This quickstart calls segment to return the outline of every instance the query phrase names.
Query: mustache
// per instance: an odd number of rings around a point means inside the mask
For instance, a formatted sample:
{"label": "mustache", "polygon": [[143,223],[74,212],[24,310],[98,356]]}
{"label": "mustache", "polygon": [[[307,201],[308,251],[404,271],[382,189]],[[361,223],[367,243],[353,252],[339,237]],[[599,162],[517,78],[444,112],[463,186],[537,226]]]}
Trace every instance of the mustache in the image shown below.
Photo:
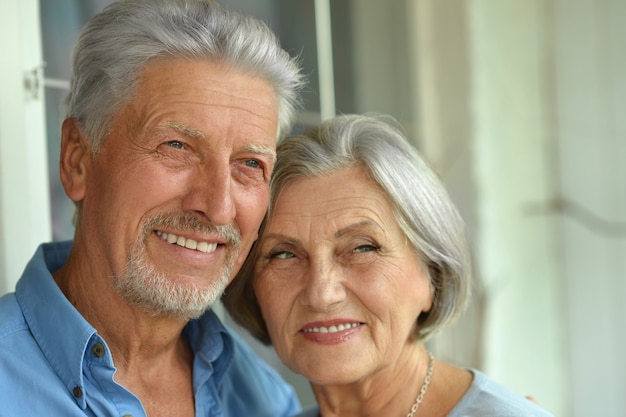
{"label": "mustache", "polygon": [[157,229],[162,229],[169,228],[178,231],[212,235],[216,236],[221,240],[234,247],[239,247],[242,241],[241,234],[233,225],[216,225],[203,220],[197,216],[189,213],[178,213],[160,213],[152,216],[145,221],[143,229],[146,235]]}

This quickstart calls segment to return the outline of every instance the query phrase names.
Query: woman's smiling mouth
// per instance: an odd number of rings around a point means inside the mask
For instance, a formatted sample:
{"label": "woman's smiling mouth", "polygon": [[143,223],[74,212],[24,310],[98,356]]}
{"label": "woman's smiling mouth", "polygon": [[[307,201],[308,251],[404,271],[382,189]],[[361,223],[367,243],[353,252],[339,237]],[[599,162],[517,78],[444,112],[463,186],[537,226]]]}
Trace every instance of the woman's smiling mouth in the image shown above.
{"label": "woman's smiling mouth", "polygon": [[362,324],[358,322],[351,323],[347,323],[335,325],[327,326],[329,327],[323,326],[319,326],[302,329],[304,333],[335,333],[360,326]]}

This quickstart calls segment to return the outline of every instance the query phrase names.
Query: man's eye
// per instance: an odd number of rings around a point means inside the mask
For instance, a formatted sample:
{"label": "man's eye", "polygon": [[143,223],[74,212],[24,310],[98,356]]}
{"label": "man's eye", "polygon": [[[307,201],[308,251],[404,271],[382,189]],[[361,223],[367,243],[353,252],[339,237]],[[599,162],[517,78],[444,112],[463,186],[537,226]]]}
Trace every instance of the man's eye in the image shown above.
{"label": "man's eye", "polygon": [[261,163],[257,160],[250,159],[245,161],[246,166],[253,168],[260,168],[262,167]]}
{"label": "man's eye", "polygon": [[179,141],[169,141],[165,144],[168,146],[177,149],[183,149],[184,147],[183,143]]}

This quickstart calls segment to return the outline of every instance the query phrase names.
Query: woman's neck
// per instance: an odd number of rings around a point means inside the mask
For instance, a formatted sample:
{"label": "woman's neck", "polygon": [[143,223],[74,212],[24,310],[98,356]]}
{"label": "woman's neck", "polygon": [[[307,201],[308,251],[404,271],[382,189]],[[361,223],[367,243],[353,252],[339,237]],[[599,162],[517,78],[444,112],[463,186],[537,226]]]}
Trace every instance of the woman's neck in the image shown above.
{"label": "woman's neck", "polygon": [[[354,382],[338,385],[325,385],[311,384],[319,406],[322,417],[343,417],[392,416],[405,417],[415,403],[422,387],[429,367],[430,357],[422,342],[409,342],[395,361],[374,373]],[[432,372],[436,374],[436,363]],[[427,391],[424,398],[428,396]]]}

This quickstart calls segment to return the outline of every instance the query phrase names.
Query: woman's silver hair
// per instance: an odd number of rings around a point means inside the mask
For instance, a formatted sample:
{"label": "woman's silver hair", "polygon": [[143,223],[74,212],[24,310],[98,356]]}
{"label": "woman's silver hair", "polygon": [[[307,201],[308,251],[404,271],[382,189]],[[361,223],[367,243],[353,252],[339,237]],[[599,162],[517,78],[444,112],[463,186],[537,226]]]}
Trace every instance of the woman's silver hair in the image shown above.
{"label": "woman's silver hair", "polygon": [[[270,209],[260,231],[261,236],[274,202],[286,185],[299,178],[324,176],[344,168],[363,167],[372,179],[380,186],[391,202],[396,220],[425,266],[434,292],[433,307],[419,316],[415,338],[424,340],[457,317],[469,299],[471,284],[471,264],[466,240],[464,223],[438,177],[409,142],[399,124],[391,116],[375,115],[344,115],[328,120],[312,131],[283,141],[277,148],[277,160],[271,183],[271,196]],[[231,315],[255,336],[266,343],[270,342],[252,287],[253,265],[258,255],[256,244],[246,263],[227,291],[224,302]]]}
{"label": "woman's silver hair", "polygon": [[66,117],[74,117],[79,121],[90,141],[94,150],[98,149],[102,139],[108,132],[110,122],[114,114],[134,93],[138,77],[147,61],[156,58],[178,58],[221,61],[249,72],[268,81],[276,92],[278,104],[278,124],[277,139],[287,135],[291,129],[299,102],[299,91],[304,81],[298,61],[282,49],[276,36],[262,21],[227,10],[213,0],[121,0],[113,3],[89,21],[80,34],[73,53],[73,71],[70,92],[66,98]]}

